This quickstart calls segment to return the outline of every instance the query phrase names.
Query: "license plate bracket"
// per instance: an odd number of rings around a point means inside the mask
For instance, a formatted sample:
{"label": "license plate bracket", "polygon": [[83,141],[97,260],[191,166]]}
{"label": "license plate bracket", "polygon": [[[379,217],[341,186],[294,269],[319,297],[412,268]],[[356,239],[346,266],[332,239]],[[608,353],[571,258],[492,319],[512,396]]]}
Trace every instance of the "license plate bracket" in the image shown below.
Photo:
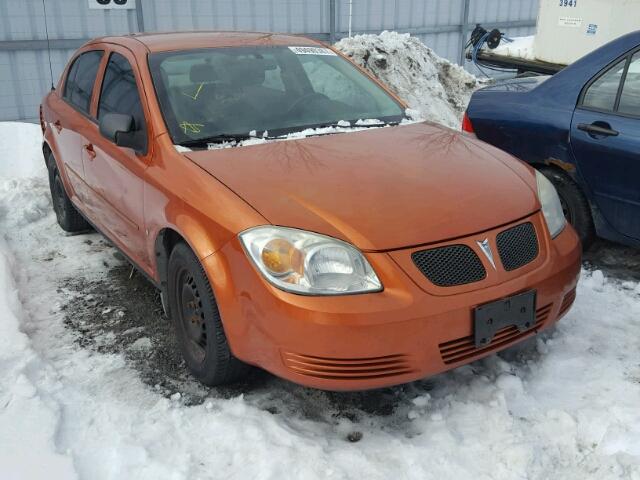
{"label": "license plate bracket", "polygon": [[505,327],[515,326],[521,333],[534,327],[535,321],[536,292],[533,290],[479,306],[474,311],[474,340],[476,348],[481,348],[490,344],[496,332]]}

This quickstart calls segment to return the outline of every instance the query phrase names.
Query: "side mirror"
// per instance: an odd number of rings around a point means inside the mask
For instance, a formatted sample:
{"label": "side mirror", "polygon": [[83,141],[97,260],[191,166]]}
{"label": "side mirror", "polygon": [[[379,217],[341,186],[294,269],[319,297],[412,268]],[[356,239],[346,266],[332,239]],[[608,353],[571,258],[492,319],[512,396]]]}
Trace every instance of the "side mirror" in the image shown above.
{"label": "side mirror", "polygon": [[146,133],[142,130],[135,130],[135,122],[133,116],[125,114],[113,113],[106,113],[99,119],[99,129],[101,134],[106,138],[110,140],[119,146],[130,148],[140,153],[146,153]]}

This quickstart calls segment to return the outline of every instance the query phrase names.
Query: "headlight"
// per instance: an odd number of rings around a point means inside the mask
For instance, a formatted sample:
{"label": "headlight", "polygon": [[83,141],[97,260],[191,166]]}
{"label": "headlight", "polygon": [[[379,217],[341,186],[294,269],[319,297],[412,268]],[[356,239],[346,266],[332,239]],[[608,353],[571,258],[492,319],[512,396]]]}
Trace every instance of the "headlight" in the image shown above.
{"label": "headlight", "polygon": [[239,237],[248,255],[268,281],[280,289],[301,294],[314,295],[336,295],[380,291],[383,286],[365,257],[354,247],[344,242],[330,237],[290,228],[265,226],[251,229],[241,233]]}
{"label": "headlight", "polygon": [[558,194],[553,184],[540,172],[536,171],[537,188],[539,199],[542,205],[542,210],[549,230],[552,238],[556,237],[565,227],[566,221]]}

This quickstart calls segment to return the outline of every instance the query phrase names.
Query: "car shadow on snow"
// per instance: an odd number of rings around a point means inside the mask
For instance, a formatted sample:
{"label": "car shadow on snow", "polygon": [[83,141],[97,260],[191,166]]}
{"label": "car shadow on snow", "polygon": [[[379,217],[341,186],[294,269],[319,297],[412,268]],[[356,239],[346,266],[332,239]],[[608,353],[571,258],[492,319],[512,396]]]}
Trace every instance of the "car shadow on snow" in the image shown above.
{"label": "car shadow on snow", "polygon": [[[78,346],[100,354],[121,354],[146,384],[160,395],[176,398],[176,393],[180,393],[180,401],[187,406],[200,404],[209,400],[242,396],[246,402],[271,414],[322,422],[335,426],[345,419],[352,424],[363,422],[378,424],[383,428],[398,428],[411,436],[411,429],[406,426],[417,407],[423,414],[429,401],[455,392],[457,388],[463,388],[480,375],[485,375],[491,381],[505,369],[497,369],[491,363],[499,360],[480,361],[457,370],[401,386],[361,392],[328,392],[302,387],[255,368],[245,381],[229,386],[211,388],[205,387],[190,376],[178,350],[170,320],[163,313],[158,292],[141,274],[133,271],[118,252],[113,255],[120,259],[119,265],[108,269],[106,274],[97,280],[75,277],[66,279],[59,290],[66,292],[62,309],[65,327],[71,332]],[[539,356],[534,339],[500,354],[516,375]],[[358,441],[362,435],[358,430],[340,433],[348,441]]]}

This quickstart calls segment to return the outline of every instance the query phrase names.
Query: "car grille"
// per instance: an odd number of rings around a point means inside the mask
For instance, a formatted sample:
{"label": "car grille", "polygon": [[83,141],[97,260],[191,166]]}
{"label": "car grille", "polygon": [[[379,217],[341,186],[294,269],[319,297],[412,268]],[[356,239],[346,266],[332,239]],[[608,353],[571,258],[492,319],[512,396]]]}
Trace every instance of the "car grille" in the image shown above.
{"label": "car grille", "polygon": [[575,300],[576,296],[576,289],[574,288],[568,293],[566,295],[563,300],[563,301],[559,310],[558,317],[560,317],[564,315],[570,308],[573,304]]}
{"label": "car grille", "polygon": [[496,240],[499,256],[506,271],[511,271],[521,267],[531,262],[537,257],[539,252],[538,244],[538,240],[533,223],[528,222],[516,226],[502,232],[497,235]]}
{"label": "car grille", "polygon": [[475,252],[469,247],[465,245],[453,245],[415,252],[411,255],[414,263],[421,272],[433,283],[438,286],[447,287],[472,283],[482,280],[486,277],[486,272],[482,263]]}
{"label": "car grille", "polygon": [[445,364],[451,364],[470,359],[489,351],[496,350],[514,341],[525,337],[529,335],[542,327],[549,316],[553,304],[549,304],[536,310],[536,321],[533,328],[521,333],[515,326],[509,326],[497,331],[490,344],[481,348],[476,348],[473,336],[468,336],[445,342],[439,345],[440,352],[442,359]]}
{"label": "car grille", "polygon": [[399,354],[377,357],[342,359],[318,357],[288,352],[282,352],[283,363],[289,368],[299,374],[318,378],[327,379],[361,380],[401,375],[413,372],[408,356]]}

